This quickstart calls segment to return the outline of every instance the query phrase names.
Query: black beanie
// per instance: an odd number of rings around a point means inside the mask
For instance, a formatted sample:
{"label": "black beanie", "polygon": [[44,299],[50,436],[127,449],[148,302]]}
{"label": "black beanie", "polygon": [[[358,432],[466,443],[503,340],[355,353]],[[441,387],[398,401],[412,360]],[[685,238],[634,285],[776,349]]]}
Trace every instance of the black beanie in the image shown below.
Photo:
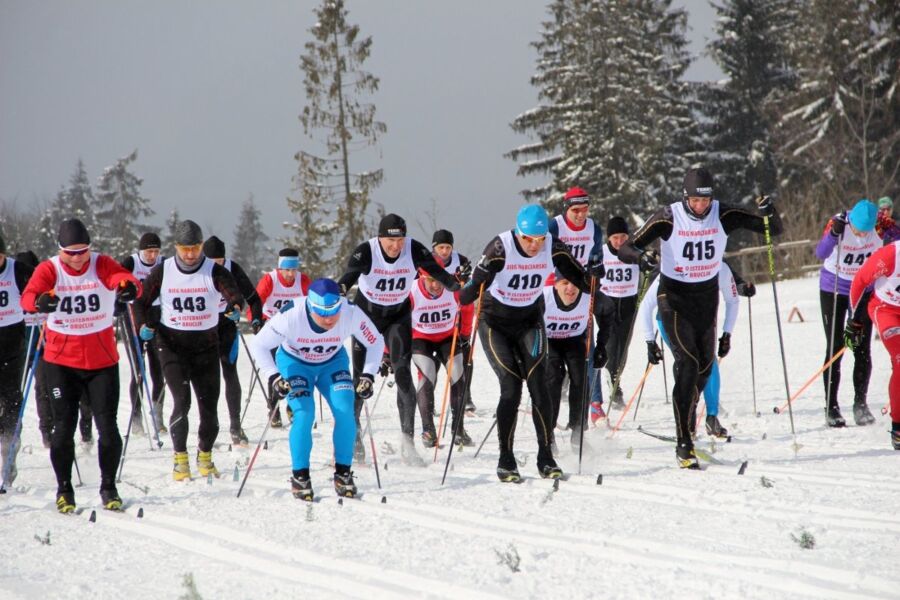
{"label": "black beanie", "polygon": [[714,182],[712,174],[706,168],[690,169],[685,175],[683,185],[683,194],[685,198],[690,197],[713,197],[713,192]]}
{"label": "black beanie", "polygon": [[161,249],[161,242],[160,237],[156,234],[151,232],[147,232],[142,235],[139,241],[139,250],[156,249]]}
{"label": "black beanie", "polygon": [[623,218],[618,216],[614,216],[609,220],[606,231],[607,237],[621,233],[628,234],[629,232],[628,222]]}
{"label": "black beanie", "polygon": [[6,254],[6,246],[5,241],[2,236],[1,234],[0,237],[0,254]]}
{"label": "black beanie", "polygon": [[440,244],[448,244],[452,246],[454,245],[454,239],[453,235],[450,231],[443,229],[435,231],[432,241],[432,246]]}
{"label": "black beanie", "polygon": [[91,242],[90,236],[84,224],[79,219],[70,219],[62,222],[59,228],[58,236],[57,240],[60,247],[64,248],[80,244],[85,244],[89,245]]}
{"label": "black beanie", "polygon": [[392,213],[384,216],[380,222],[378,232],[378,237],[406,237],[407,231],[405,220],[401,217]]}
{"label": "black beanie", "polygon": [[175,245],[188,246],[203,244],[203,237],[201,227],[191,220],[185,220],[179,222],[175,230],[174,240]]}
{"label": "black beanie", "polygon": [[211,259],[225,258],[225,243],[215,236],[212,236],[204,242],[202,249],[205,256]]}
{"label": "black beanie", "polygon": [[37,267],[40,261],[33,251],[28,250],[23,252],[17,253],[14,258],[18,262],[25,264],[33,268]]}
{"label": "black beanie", "polygon": [[293,248],[284,248],[278,252],[278,257],[299,257],[299,251]]}

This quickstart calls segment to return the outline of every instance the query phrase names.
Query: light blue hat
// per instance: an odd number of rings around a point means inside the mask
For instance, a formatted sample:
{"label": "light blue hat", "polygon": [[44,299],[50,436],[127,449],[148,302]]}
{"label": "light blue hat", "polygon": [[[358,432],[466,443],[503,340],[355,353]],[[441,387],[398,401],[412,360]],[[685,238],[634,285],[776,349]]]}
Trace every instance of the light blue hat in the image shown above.
{"label": "light blue hat", "polygon": [[877,213],[877,206],[868,199],[862,199],[854,205],[849,214],[849,220],[851,225],[857,230],[864,233],[868,232],[874,229],[876,223]]}

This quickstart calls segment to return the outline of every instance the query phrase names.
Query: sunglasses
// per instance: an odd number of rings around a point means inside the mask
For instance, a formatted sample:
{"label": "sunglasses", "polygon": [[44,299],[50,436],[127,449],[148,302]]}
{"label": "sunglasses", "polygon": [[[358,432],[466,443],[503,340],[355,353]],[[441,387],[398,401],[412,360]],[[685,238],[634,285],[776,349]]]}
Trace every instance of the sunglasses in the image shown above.
{"label": "sunglasses", "polygon": [[60,248],[61,252],[62,252],[68,256],[80,256],[85,254],[90,251],[90,244],[88,246],[82,249],[75,250],[71,250],[64,248]]}
{"label": "sunglasses", "polygon": [[526,242],[531,244],[544,242],[546,238],[546,235],[535,236],[520,234],[521,238]]}

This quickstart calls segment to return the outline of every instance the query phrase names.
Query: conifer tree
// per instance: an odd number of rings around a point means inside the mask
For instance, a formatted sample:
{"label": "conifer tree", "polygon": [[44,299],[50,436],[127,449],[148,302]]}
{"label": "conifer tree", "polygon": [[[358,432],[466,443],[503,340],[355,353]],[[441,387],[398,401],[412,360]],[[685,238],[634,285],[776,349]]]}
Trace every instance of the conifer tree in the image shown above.
{"label": "conifer tree", "polygon": [[[314,11],[316,22],[310,29],[314,39],[307,43],[300,63],[307,101],[299,117],[305,133],[312,141],[308,148],[297,153],[298,168],[296,188],[301,196],[299,203],[336,206],[336,221],[340,229],[333,264],[343,267],[351,250],[367,237],[367,215],[371,191],[382,182],[383,170],[354,171],[350,163],[351,155],[377,143],[378,137],[386,131],[385,124],[375,119],[375,106],[364,99],[378,89],[379,79],[361,68],[371,53],[372,37],[360,37],[359,26],[349,24],[343,0],[324,0]],[[323,216],[297,214],[298,219],[308,218],[319,219]],[[312,198],[304,198],[303,194],[311,194]]]}
{"label": "conifer tree", "polygon": [[261,211],[256,207],[252,193],[243,204],[237,226],[234,231],[234,245],[231,254],[234,260],[238,262],[253,282],[257,281],[270,264],[271,250],[264,245],[270,239],[264,232],[260,221]]}
{"label": "conifer tree", "polygon": [[137,247],[139,239],[143,232],[152,229],[141,223],[141,220],[154,214],[148,199],[142,196],[141,191],[143,180],[130,171],[130,167],[137,157],[137,149],[129,155],[116,161],[114,165],[106,168],[99,179],[94,213],[97,222],[95,243],[106,253],[116,257],[124,256],[133,252]]}
{"label": "conifer tree", "polygon": [[294,179],[296,198],[287,197],[288,207],[296,217],[294,221],[282,224],[292,233],[280,239],[287,246],[300,250],[303,270],[313,278],[329,276],[337,277],[341,272],[346,263],[336,260],[332,252],[334,236],[340,225],[333,219],[330,208],[331,196],[330,190],[324,186],[315,184],[313,180],[303,175],[311,172],[310,156],[300,152],[296,157],[300,165]]}
{"label": "conifer tree", "polygon": [[173,208],[166,220],[164,228],[161,237],[162,254],[166,256],[172,256],[174,253],[174,246],[175,232],[180,221],[179,212],[177,208]]}

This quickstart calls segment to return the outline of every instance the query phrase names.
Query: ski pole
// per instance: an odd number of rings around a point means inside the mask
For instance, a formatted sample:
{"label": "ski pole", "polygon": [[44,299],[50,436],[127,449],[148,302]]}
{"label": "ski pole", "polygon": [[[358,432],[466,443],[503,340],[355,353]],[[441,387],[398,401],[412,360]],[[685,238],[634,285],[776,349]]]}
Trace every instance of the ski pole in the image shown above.
{"label": "ski pole", "polygon": [[[375,396],[375,400],[373,404],[372,411],[372,415],[374,412],[377,407],[377,405],[388,378],[384,377]],[[369,433],[370,429],[370,424],[368,420],[366,426],[361,432],[360,437],[363,438]]]}
{"label": "ski pole", "polygon": [[[121,477],[121,472],[124,461],[125,452],[127,451],[128,443],[131,433],[133,420],[135,413],[134,408],[142,403],[143,388],[139,377],[136,372],[133,356],[133,349],[128,338],[129,334],[126,326],[125,331],[125,338],[124,343],[127,357],[132,377],[134,381],[138,382],[137,398],[132,404],[132,408],[124,445],[122,458],[120,460],[119,476]],[[151,451],[155,450],[153,446],[152,437],[148,436],[148,443]]]}
{"label": "ski pole", "polygon": [[[832,307],[831,324],[827,352],[833,354],[834,352],[835,334],[837,311],[838,284],[840,265],[840,259],[843,233],[837,243],[836,248],[835,277],[832,298]],[[829,367],[827,375],[826,400],[826,409],[831,406],[832,396],[831,392],[833,377],[833,367]]]}
{"label": "ski pole", "polygon": [[77,459],[73,453],[73,463],[76,473],[78,479],[78,483],[75,487],[81,487],[84,485],[83,483],[78,464]]}
{"label": "ski pole", "polygon": [[[366,430],[367,428],[372,456],[373,464],[376,476],[376,481],[379,492],[382,488],[380,478],[380,474],[377,459],[377,455],[371,423],[371,419],[367,399],[363,398],[363,405],[367,423]],[[383,389],[384,382],[382,386]]]}
{"label": "ski pole", "polygon": [[34,380],[36,366],[42,352],[44,332],[44,326],[43,323],[40,327],[39,337],[32,361],[32,365],[25,383],[23,396],[11,443],[9,447],[9,454],[2,470],[2,482],[0,482],[0,493],[6,493],[5,486],[9,478],[14,460],[17,454],[20,441],[24,417],[25,409],[30,391],[31,385]]}
{"label": "ski pole", "polygon": [[487,440],[491,433],[497,425],[498,421],[496,415],[491,426],[485,435],[472,459],[477,458],[477,457]]}
{"label": "ski pole", "polygon": [[[633,421],[635,423],[638,412],[645,384],[645,382],[641,382],[640,389],[635,407],[635,412],[633,415]],[[649,360],[648,363],[649,366]]]}
{"label": "ski pole", "polygon": [[20,387],[20,391],[23,390],[27,379],[29,375],[30,358],[34,337],[35,326],[30,326],[29,329],[30,329],[28,341],[28,345],[26,347],[26,353],[24,362],[25,368],[23,371]]}
{"label": "ski pole", "polygon": [[665,354],[666,356],[666,349],[665,344],[662,344],[660,348],[662,358],[661,359],[662,372],[664,381],[664,389],[666,404],[670,404],[669,391],[667,381],[667,372]]}
{"label": "ski pole", "polygon": [[[444,484],[449,467],[455,443],[464,415],[465,400],[466,394],[469,391],[472,378],[465,378],[466,368],[463,369],[464,385],[463,392],[461,396],[458,417],[454,429],[442,478],[441,485]],[[475,344],[484,288],[484,282],[480,284],[478,297],[472,324],[472,330],[470,334],[470,345],[467,366],[472,367],[474,358]]]}
{"label": "ski pole", "polygon": [[791,429],[793,440],[793,448],[796,454],[799,450],[800,446],[797,442],[791,403],[788,376],[780,315],[780,311],[777,293],[776,276],[774,262],[774,251],[770,228],[769,217],[763,215],[765,238],[768,250],[768,262],[769,270],[772,286],[775,308],[777,329],[778,333],[786,396],[788,401],[788,407]]}
{"label": "ski pole", "polygon": [[[642,279],[641,285],[634,311],[629,328],[624,347],[625,351],[622,357],[614,379],[610,395],[610,398],[615,397],[616,393],[620,388],[621,382],[621,376],[627,360],[627,354],[636,321],[638,310],[648,288],[650,277],[645,273],[641,275]],[[610,427],[610,419],[607,417],[607,426]],[[610,405],[610,413],[611,411],[611,403]]]}
{"label": "ski pole", "polygon": [[[788,402],[792,404],[821,374],[834,362],[843,355],[847,348],[844,346],[839,350],[820,368],[812,375],[800,389],[791,396]],[[776,414],[782,414],[789,404],[786,403],[780,407],[776,407],[772,410]]]}
{"label": "ski pole", "polygon": [[252,393],[254,384],[258,383],[258,385],[268,405],[268,396],[263,383],[259,374],[259,371],[253,358],[248,345],[240,329],[238,327],[237,332],[241,340],[250,361],[255,378],[251,380],[251,387],[248,393],[248,398],[241,417],[240,426],[241,428],[249,406],[251,392]]}
{"label": "ski pole", "polygon": [[[590,370],[591,348],[591,344],[593,333],[593,316],[597,277],[591,275],[590,282],[590,290],[588,320],[585,336],[585,354],[583,384],[581,403],[579,410],[579,438],[578,461],[578,474],[581,475],[582,471],[584,431],[587,419],[587,407],[590,389],[588,371]],[[612,399],[614,395],[610,397],[610,404]]]}
{"label": "ski pole", "polygon": [[[448,398],[451,386],[453,367],[456,351],[460,321],[460,308],[457,302],[457,312],[455,317],[453,326],[454,330],[449,357],[445,367],[447,372],[444,392],[441,405],[441,410],[437,432],[437,436],[433,461],[436,462],[440,447],[440,441],[444,425]],[[437,369],[434,375],[437,376]]]}
{"label": "ski pole", "polygon": [[649,363],[640,381],[631,396],[615,426],[612,430],[608,437],[608,439],[612,438],[619,429],[637,395],[640,388],[644,383],[654,365]]}
{"label": "ski pole", "polygon": [[138,342],[138,335],[133,314],[133,305],[129,305],[127,310],[128,322],[132,332],[134,334],[132,338],[136,361],[140,368],[141,379],[148,401],[148,407],[151,416],[153,435],[156,439],[157,448],[161,448],[164,445],[159,436],[158,425],[158,420],[155,409],[153,405],[152,396],[147,379],[145,366]]}
{"label": "ski pole", "polygon": [[748,296],[748,314],[749,330],[750,352],[751,361],[750,362],[754,413],[757,417],[761,416],[757,408],[756,388],[755,379],[755,360],[753,334],[752,315],[752,298]]}
{"label": "ski pole", "polygon": [[[255,463],[257,457],[262,446],[275,414],[278,409],[278,402],[276,401],[269,413],[269,417],[245,472],[244,476],[237,492],[236,497],[239,498],[249,477],[249,475]],[[266,394],[266,400],[268,406],[268,398]]]}

